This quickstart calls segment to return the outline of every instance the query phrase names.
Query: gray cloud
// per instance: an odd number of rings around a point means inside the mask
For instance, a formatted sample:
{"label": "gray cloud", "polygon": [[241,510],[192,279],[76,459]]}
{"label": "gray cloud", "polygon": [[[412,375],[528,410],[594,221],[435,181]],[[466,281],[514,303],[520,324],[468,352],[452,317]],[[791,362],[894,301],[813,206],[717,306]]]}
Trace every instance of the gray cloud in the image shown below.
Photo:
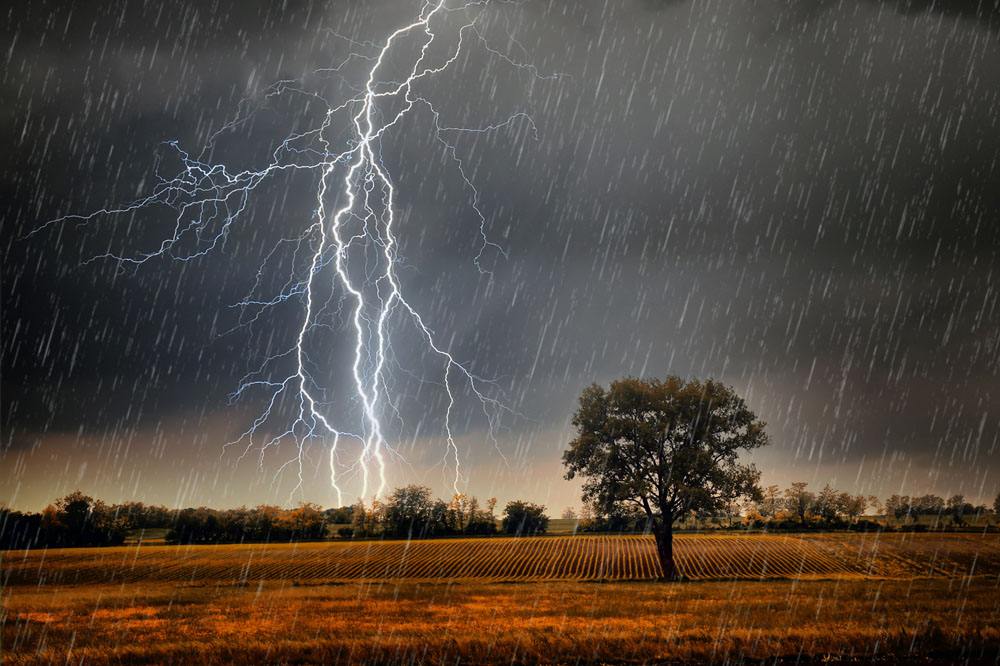
{"label": "gray cloud", "polygon": [[[995,477],[998,428],[997,263],[1000,159],[1000,47],[995,40],[996,3],[898,2],[646,2],[533,3],[499,7],[489,24],[490,42],[521,52],[506,36],[510,30],[540,71],[566,74],[556,81],[539,81],[482,52],[426,90],[450,122],[474,124],[522,109],[531,112],[541,134],[536,143],[523,128],[459,144],[508,259],[495,258],[493,280],[480,277],[470,259],[477,239],[467,195],[425,134],[427,114],[416,114],[386,148],[386,162],[398,172],[406,286],[437,328],[454,335],[454,353],[493,377],[530,420],[513,421],[504,446],[545,470],[553,468],[575,396],[583,385],[627,373],[716,375],[734,383],[770,422],[775,443],[768,459],[774,476],[838,474],[890,451],[921,471],[973,465]],[[303,2],[280,14],[268,9],[183,7],[166,16],[155,5],[129,4],[122,21],[40,4],[22,12],[2,87],[11,107],[2,127],[13,149],[2,164],[5,199],[3,457],[24,455],[22,443],[86,429],[89,433],[231,414],[224,400],[242,373],[295,327],[295,306],[282,309],[263,328],[221,337],[270,243],[309,217],[308,179],[283,180],[258,193],[251,216],[220,257],[191,267],[157,264],[116,276],[112,266],[78,262],[107,246],[147,248],[167,220],[153,215],[13,240],[42,219],[127,199],[148,183],[159,142],[175,138],[194,148],[270,80],[297,76],[347,53],[348,45],[323,30],[370,37],[399,22],[402,3],[330,5]],[[215,154],[245,165],[263,160],[285,122],[307,122],[309,105],[295,98],[263,110],[248,133],[220,142]],[[428,441],[432,453],[414,458],[432,465],[441,395],[400,377],[401,441]],[[463,426],[476,488],[488,488],[499,473],[475,411]],[[397,361],[413,371],[426,365],[403,334]],[[308,84],[341,94],[337,80],[310,79]],[[961,477],[923,475],[953,489]],[[343,353],[334,336],[323,353]],[[571,487],[551,501],[571,502]]]}

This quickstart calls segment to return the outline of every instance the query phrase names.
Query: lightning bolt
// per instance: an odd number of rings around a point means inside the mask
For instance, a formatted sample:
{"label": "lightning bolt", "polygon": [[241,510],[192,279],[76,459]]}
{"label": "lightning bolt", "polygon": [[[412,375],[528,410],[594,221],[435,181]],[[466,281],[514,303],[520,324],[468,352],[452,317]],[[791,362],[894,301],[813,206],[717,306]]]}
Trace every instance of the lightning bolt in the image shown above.
{"label": "lightning bolt", "polygon": [[[260,185],[279,173],[302,171],[319,173],[313,217],[300,235],[281,239],[264,258],[248,296],[238,304],[241,328],[258,324],[264,313],[290,300],[302,303],[301,319],[290,347],[269,357],[242,378],[230,397],[233,403],[252,391],[263,395],[262,409],[240,436],[224,446],[242,446],[241,459],[255,451],[262,469],[266,451],[290,440],[296,454],[279,467],[276,477],[292,466],[298,475],[291,497],[302,487],[307,448],[315,439],[327,444],[330,482],[342,506],[341,474],[356,472],[361,478],[361,498],[382,496],[387,488],[387,458],[402,457],[390,443],[383,415],[397,410],[389,395],[388,365],[392,357],[392,321],[408,320],[441,370],[437,380],[418,378],[442,387],[446,401],[443,419],[444,469],[450,469],[455,493],[464,479],[454,420],[459,386],[464,386],[481,406],[495,450],[503,457],[496,435],[504,417],[520,415],[502,402],[494,381],[477,375],[451,352],[407,297],[397,269],[400,265],[395,184],[381,158],[382,141],[415,109],[426,108],[433,120],[433,137],[450,161],[471,198],[470,208],[478,226],[479,248],[472,261],[481,274],[489,274],[482,264],[486,250],[504,251],[488,238],[488,218],[480,208],[480,196],[455,145],[460,135],[496,132],[517,126],[538,138],[531,116],[522,111],[481,127],[456,127],[443,124],[438,109],[415,87],[452,67],[472,42],[480,45],[490,55],[541,80],[560,76],[546,75],[487,42],[481,23],[490,0],[447,6],[445,0],[423,1],[415,20],[391,32],[381,43],[347,40],[354,50],[338,64],[313,72],[341,75],[347,66],[359,62],[367,64],[363,83],[349,99],[335,105],[295,81],[278,81],[265,92],[264,101],[286,94],[302,94],[327,106],[319,126],[288,135],[275,149],[263,169],[238,171],[205,159],[217,138],[246,124],[255,110],[243,111],[212,135],[200,157],[193,157],[172,141],[167,144],[183,165],[178,175],[164,178],[159,173],[151,193],[126,205],[52,220],[31,233],[61,222],[87,223],[102,217],[130,215],[152,206],[166,206],[176,212],[172,233],[151,250],[131,256],[109,251],[93,257],[135,268],[160,257],[192,263],[221,248],[248,208],[252,194]],[[315,377],[321,366],[309,357],[310,339],[318,332],[336,333],[324,318],[334,315],[352,335],[351,391],[332,401]],[[262,299],[254,296],[270,274],[273,258],[290,247],[295,259],[303,258],[305,275],[293,271],[276,295]],[[420,48],[402,81],[382,80],[381,73],[406,39],[416,39]],[[455,15],[460,22],[442,56],[432,57],[431,47]],[[360,414],[340,424],[332,414],[334,405],[360,405]],[[285,427],[272,428],[284,400],[294,406]],[[347,138],[336,141],[338,122],[347,125]],[[348,441],[357,445],[354,457],[341,455]],[[276,366],[290,362],[291,371],[274,376]],[[524,49],[509,33],[510,43]]]}

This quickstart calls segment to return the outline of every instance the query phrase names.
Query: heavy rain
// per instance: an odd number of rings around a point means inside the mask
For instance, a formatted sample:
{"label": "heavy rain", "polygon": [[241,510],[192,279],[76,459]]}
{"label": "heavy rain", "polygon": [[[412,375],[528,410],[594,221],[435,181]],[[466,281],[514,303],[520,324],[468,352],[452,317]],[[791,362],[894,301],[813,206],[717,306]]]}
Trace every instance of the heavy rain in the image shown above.
{"label": "heavy rain", "polygon": [[1,653],[13,663],[544,663],[849,661],[997,663],[1000,628],[1000,0],[439,0],[66,3],[48,0],[5,9],[1,75],[3,144],[0,477]]}

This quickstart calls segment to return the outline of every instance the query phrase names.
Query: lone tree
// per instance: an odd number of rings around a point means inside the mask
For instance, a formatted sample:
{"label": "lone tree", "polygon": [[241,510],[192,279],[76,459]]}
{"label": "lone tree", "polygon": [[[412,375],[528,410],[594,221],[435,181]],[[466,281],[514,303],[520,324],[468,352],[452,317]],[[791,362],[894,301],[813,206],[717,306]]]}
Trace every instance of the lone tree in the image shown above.
{"label": "lone tree", "polygon": [[627,378],[612,382],[608,390],[595,384],[583,391],[573,421],[578,434],[563,455],[567,478],[583,477],[583,500],[608,513],[631,506],[642,510],[655,537],[664,577],[676,579],[672,542],[673,523],[689,511],[720,511],[729,503],[744,496],[759,501],[762,496],[757,484],[760,475],[754,466],[739,464],[738,453],[756,449],[769,443],[763,424],[732,389],[716,381],[685,380],[671,375],[664,380]]}

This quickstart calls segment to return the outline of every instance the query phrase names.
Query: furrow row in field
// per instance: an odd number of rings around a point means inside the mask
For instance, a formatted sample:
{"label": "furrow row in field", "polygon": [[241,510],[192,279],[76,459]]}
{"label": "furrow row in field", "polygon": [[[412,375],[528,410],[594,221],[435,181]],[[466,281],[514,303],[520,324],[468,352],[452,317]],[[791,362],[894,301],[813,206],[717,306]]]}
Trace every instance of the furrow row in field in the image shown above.
{"label": "furrow row in field", "polygon": [[[60,550],[4,554],[3,578],[9,585],[115,583],[149,580],[184,582],[245,582],[261,580],[356,580],[433,579],[514,581],[651,579],[662,575],[653,539],[643,536],[580,535],[571,537],[468,539],[429,541],[372,541],[368,542],[175,547],[161,546]],[[992,537],[921,535],[681,535],[675,539],[674,550],[678,570],[685,578],[702,580],[742,578],[963,576],[1000,573],[1000,541]]]}

